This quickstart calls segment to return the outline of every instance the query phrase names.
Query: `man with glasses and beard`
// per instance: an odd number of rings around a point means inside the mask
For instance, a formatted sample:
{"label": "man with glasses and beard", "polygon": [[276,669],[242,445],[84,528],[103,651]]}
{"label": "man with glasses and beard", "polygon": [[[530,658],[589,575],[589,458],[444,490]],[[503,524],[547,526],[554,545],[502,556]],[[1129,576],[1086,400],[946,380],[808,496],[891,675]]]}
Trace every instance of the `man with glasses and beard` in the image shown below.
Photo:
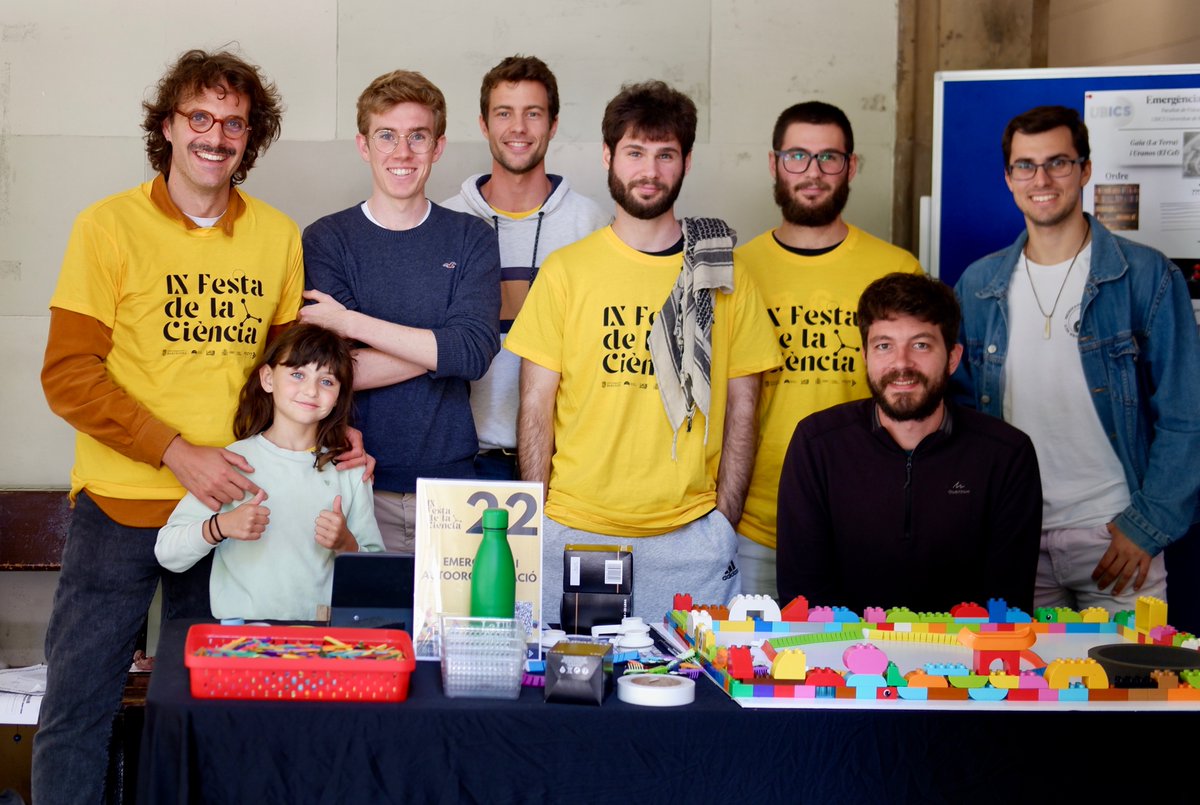
{"label": "man with glasses and beard", "polygon": [[677,592],[692,593],[696,601],[724,604],[739,591],[736,526],[753,462],[755,409],[760,373],[779,365],[779,351],[759,294],[732,253],[733,233],[719,219],[676,219],[674,205],[691,162],[697,115],[692,100],[659,80],[625,87],[607,106],[603,120],[603,158],[616,207],[614,223],[548,256],[508,336],[507,347],[522,358],[518,443],[522,478],[547,484],[543,574],[543,611],[548,621],[556,620],[562,598],[562,547],[568,543],[634,545],[634,614],[661,621]]}
{"label": "man with glasses and beard", "polygon": [[1042,499],[1037,460],[1029,437],[996,418],[945,401],[949,377],[959,363],[963,349],[956,341],[961,314],[952,290],[937,280],[916,274],[892,273],[868,285],[859,302],[857,316],[871,398],[844,403],[806,417],[796,429],[784,460],[779,487],[777,584],[783,602],[803,594],[811,604],[845,606],[860,614],[867,606],[905,606],[917,611],[946,611],[955,604],[999,598],[1030,613],[1037,562]]}
{"label": "man with glasses and beard", "polygon": [[758,410],[759,440],[753,475],[739,528],[739,563],[743,576],[743,592],[775,595],[776,499],[784,452],[797,422],[810,414],[867,395],[861,348],[854,320],[855,304],[866,285],[890,272],[922,272],[913,255],[844,222],[842,215],[858,165],[851,124],[840,108],[814,100],[789,107],[776,120],[768,166],[783,219],[779,227],[763,233],[738,250],[763,297],[783,354],[783,366],[765,375]]}

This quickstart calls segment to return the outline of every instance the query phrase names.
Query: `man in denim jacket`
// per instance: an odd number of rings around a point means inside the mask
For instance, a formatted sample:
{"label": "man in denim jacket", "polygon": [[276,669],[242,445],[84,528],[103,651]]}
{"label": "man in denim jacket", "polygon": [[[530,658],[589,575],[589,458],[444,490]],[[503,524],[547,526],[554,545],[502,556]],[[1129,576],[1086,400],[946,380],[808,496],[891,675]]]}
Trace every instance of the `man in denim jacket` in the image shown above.
{"label": "man in denim jacket", "polygon": [[1044,508],[1035,606],[1103,607],[1112,612],[1131,608],[1138,595],[1166,596],[1166,575],[1161,551],[1196,522],[1200,469],[1200,348],[1186,285],[1180,271],[1159,251],[1113,236],[1100,222],[1080,210],[1081,192],[1091,176],[1087,130],[1075,109],[1040,106],[1011,120],[1003,137],[1006,180],[1027,228],[1011,247],[970,265],[956,287],[963,310],[963,343],[967,353],[954,378],[962,399],[1025,430],[1033,439],[1042,473]]}

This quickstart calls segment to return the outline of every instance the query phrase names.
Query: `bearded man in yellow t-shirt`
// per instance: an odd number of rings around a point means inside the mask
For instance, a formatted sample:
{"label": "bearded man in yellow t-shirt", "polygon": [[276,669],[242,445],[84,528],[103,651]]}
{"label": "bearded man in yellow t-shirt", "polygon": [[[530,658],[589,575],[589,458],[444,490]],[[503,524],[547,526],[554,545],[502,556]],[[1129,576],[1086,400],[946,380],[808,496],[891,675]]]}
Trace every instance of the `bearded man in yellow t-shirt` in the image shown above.
{"label": "bearded man in yellow t-shirt", "polygon": [[781,357],[760,296],[732,251],[734,235],[719,219],[675,219],[674,204],[691,162],[697,112],[690,98],[659,81],[627,86],[608,104],[603,121],[603,157],[616,207],[614,223],[548,256],[508,336],[507,347],[522,358],[518,431],[521,477],[548,485],[544,534],[543,611],[546,621],[557,621],[562,599],[562,547],[568,543],[633,545],[633,614],[661,622],[676,593],[691,593],[696,602],[725,604],[740,591],[735,533],[753,460],[755,406],[761,373],[777,366]]}
{"label": "bearded man in yellow t-shirt", "polygon": [[783,219],[778,227],[763,233],[737,250],[763,297],[783,355],[783,365],[765,375],[758,405],[758,441],[754,470],[738,531],[743,593],[775,596],[776,503],[783,458],[798,422],[811,414],[841,403],[869,396],[856,311],[860,294],[873,281],[892,272],[921,273],[920,265],[910,253],[883,241],[844,221],[842,215],[858,165],[851,124],[841,108],[813,100],[783,110],[775,124],[768,166]]}

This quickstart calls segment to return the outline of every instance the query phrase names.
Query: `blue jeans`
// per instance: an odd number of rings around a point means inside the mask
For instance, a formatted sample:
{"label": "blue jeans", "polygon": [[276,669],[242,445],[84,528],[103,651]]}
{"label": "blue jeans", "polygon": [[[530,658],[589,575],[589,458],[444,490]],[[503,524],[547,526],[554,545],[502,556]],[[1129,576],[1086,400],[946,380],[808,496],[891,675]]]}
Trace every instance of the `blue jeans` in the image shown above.
{"label": "blue jeans", "polygon": [[108,762],[108,747],[114,717],[119,708],[136,641],[160,579],[163,583],[163,619],[186,617],[210,617],[207,588],[212,554],[184,574],[169,573],[159,566],[153,553],[158,529],[126,527],[110,520],[85,493],[78,495],[68,534],[46,639],[47,687],[34,744],[32,790],[34,801],[46,805],[103,802]]}

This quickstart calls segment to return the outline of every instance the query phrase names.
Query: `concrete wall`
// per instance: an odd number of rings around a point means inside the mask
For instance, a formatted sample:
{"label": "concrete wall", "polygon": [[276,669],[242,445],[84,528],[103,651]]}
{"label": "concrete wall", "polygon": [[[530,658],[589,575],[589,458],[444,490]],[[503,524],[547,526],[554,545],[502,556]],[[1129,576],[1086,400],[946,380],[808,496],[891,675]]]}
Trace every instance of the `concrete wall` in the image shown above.
{"label": "concrete wall", "polygon": [[[71,429],[47,411],[38,380],[48,319],[46,311],[73,216],[88,203],[150,178],[139,133],[140,103],[170,61],[188,47],[218,48],[231,43],[275,79],[287,105],[282,139],[262,159],[244,186],[305,224],[360,200],[369,193],[369,175],[353,148],[354,105],[358,92],[376,75],[398,67],[419,69],[444,90],[449,104],[449,144],[427,191],[437,201],[453,193],[466,175],[489,168],[488,152],[477,128],[479,79],[500,58],[518,52],[540,55],[556,72],[564,105],[547,164],[588,195],[608,203],[600,157],[599,124],[605,102],[627,81],[661,78],[692,95],[700,110],[700,127],[691,172],[678,209],[684,214],[724,215],[747,239],[777,222],[765,162],[771,127],[778,112],[793,102],[817,97],[843,106],[854,123],[862,164],[849,207],[850,219],[881,237],[889,237],[897,48],[896,3],[876,0],[558,0],[511,7],[458,0],[413,4],[368,0],[211,0],[201,5],[130,0],[5,0],[0,16],[0,342],[14,362],[0,386],[0,442],[10,446],[10,460],[0,463],[0,489],[66,486],[72,451]],[[37,660],[53,574],[0,574],[0,661],[21,662]]]}

